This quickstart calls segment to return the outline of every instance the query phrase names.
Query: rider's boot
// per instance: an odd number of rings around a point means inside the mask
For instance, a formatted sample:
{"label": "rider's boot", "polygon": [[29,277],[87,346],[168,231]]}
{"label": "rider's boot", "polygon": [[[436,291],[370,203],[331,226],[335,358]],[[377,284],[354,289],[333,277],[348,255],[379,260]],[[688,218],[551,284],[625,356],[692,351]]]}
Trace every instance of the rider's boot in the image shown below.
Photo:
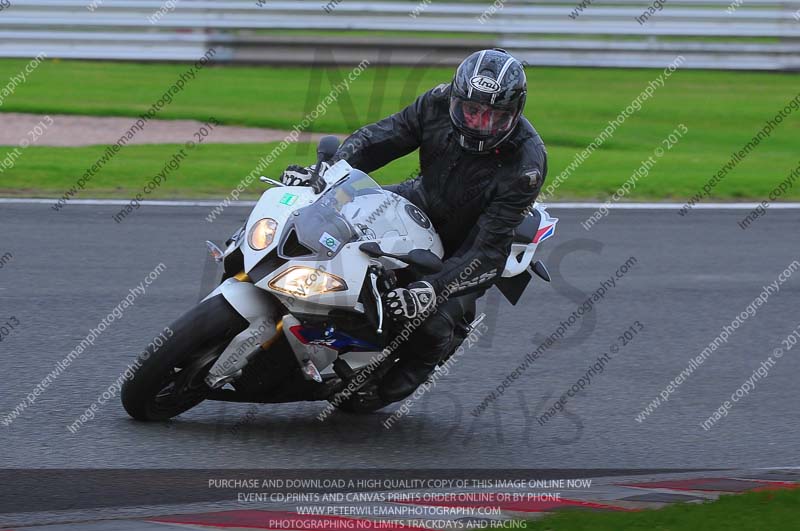
{"label": "rider's boot", "polygon": [[388,372],[379,384],[379,395],[384,401],[393,402],[401,400],[413,393],[415,389],[425,381],[435,369],[439,360],[451,351],[454,339],[455,323],[461,316],[461,307],[454,303],[446,303],[440,307],[431,315],[424,319],[422,323],[411,335],[407,343],[401,346],[402,352],[399,360]]}
{"label": "rider's boot", "polygon": [[435,369],[437,364],[436,360],[431,361],[412,356],[407,356],[400,359],[389,371],[383,379],[380,384],[378,392],[380,397],[387,402],[395,402],[403,399],[412,394],[429,376]]}

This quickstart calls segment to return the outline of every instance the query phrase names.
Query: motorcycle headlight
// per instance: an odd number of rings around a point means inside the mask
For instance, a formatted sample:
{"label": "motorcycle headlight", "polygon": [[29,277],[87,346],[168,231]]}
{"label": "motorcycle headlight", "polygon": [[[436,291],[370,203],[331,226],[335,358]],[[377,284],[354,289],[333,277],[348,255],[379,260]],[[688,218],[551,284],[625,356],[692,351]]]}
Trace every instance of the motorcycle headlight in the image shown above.
{"label": "motorcycle headlight", "polygon": [[260,251],[268,247],[273,241],[278,225],[276,221],[270,218],[263,218],[254,224],[250,230],[248,236],[248,244],[253,250]]}
{"label": "motorcycle headlight", "polygon": [[269,282],[269,287],[278,291],[297,297],[307,297],[311,295],[317,295],[331,292],[344,291],[348,289],[345,281],[337,276],[327,273],[318,269],[302,266],[293,266]]}

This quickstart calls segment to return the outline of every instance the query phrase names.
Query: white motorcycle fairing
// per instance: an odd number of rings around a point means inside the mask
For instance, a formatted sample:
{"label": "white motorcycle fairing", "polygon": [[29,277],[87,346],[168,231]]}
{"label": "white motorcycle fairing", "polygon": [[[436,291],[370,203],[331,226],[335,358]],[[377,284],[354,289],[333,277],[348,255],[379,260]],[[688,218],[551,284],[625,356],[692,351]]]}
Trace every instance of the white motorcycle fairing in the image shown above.
{"label": "white motorcycle fairing", "polygon": [[505,278],[517,276],[526,270],[532,262],[534,254],[540,243],[553,236],[559,218],[552,218],[547,211],[545,206],[534,202],[534,207],[517,230],[504,270],[501,276]]}
{"label": "white motorcycle fairing", "polygon": [[[427,249],[439,257],[443,257],[443,245],[431,222],[422,211],[404,198],[383,189],[367,175],[353,168],[345,161],[339,161],[324,173],[326,188],[318,194],[310,187],[275,187],[264,192],[252,212],[243,230],[239,231],[223,254],[223,260],[241,251],[244,273],[226,280],[205,299],[221,294],[250,324],[227,347],[211,369],[205,382],[214,389],[236,378],[261,345],[274,339],[281,328],[306,378],[321,381],[322,376],[333,374],[332,363],[341,356],[355,371],[380,353],[380,346],[372,345],[334,329],[312,329],[304,327],[297,316],[324,318],[336,310],[365,314],[365,309],[359,299],[372,267],[377,266],[387,269],[403,269],[407,264],[388,257],[372,258],[358,248],[366,242],[376,242],[383,252],[402,255],[416,249]],[[543,206],[535,205],[534,211],[522,224],[535,235],[513,244],[502,277],[512,277],[526,271],[540,242],[552,235],[557,220],[550,218]],[[253,243],[269,241],[263,250]]]}
{"label": "white motorcycle fairing", "polygon": [[[431,223],[419,209],[405,199],[380,187],[365,174],[351,168],[346,161],[340,161],[323,174],[329,189],[316,195],[310,187],[287,187],[273,188],[264,192],[250,215],[245,228],[223,254],[223,259],[238,249],[242,252],[246,274],[251,275],[256,267],[271,255],[282,261],[281,265],[260,278],[251,278],[252,283],[228,279],[205,298],[221,294],[249,323],[249,327],[234,338],[211,369],[207,383],[215,389],[234,377],[264,343],[272,340],[276,333],[276,322],[283,322],[283,329],[307,377],[313,377],[306,370],[309,359],[322,371],[332,362],[330,348],[320,347],[330,352],[317,356],[318,345],[301,343],[290,333],[292,313],[325,316],[333,309],[344,309],[363,313],[363,308],[358,301],[370,265],[377,263],[388,269],[404,268],[406,264],[390,258],[371,258],[359,250],[359,245],[367,241],[376,241],[384,251],[394,254],[404,254],[414,249],[428,249],[439,257],[443,256],[443,246]],[[312,294],[301,285],[295,290],[277,289],[273,282],[297,267],[309,271],[314,275],[334,274],[347,289]],[[320,212],[334,216],[337,221],[343,221],[349,236],[346,241],[322,230],[322,238],[308,237],[306,228],[314,222],[313,216]],[[259,251],[250,245],[251,235],[259,221],[270,218],[277,227],[269,245]],[[283,253],[289,231],[296,231],[301,244],[309,246],[309,256],[291,257]],[[275,315],[279,306],[270,294],[279,300],[290,312],[284,316]],[[359,366],[373,356],[364,356],[363,350],[357,357]],[[319,200],[324,204],[318,208],[314,206]]]}
{"label": "white motorcycle fairing", "polygon": [[276,316],[278,312],[278,306],[268,294],[251,284],[232,279],[227,279],[210,294],[204,300],[221,294],[236,311],[249,322],[249,326],[233,338],[211,368],[206,380],[211,388],[219,387],[228,381],[244,367],[252,356],[259,351],[261,345],[270,341],[279,333]]}

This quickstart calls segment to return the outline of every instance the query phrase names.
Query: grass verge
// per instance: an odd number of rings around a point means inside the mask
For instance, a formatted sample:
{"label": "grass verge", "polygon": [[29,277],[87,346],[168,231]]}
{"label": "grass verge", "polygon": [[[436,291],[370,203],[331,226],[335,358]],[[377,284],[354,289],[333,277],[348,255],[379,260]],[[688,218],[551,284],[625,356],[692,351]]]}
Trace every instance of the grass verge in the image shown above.
{"label": "grass verge", "polygon": [[631,512],[564,512],[551,515],[540,520],[528,522],[524,528],[533,531],[681,531],[687,530],[720,531],[740,530],[745,531],[769,530],[774,531],[795,531],[800,529],[800,489],[753,492],[739,495],[725,495],[716,501],[699,504],[675,504],[662,509]]}
{"label": "grass verge", "polygon": [[[179,168],[168,173],[164,184],[145,199],[185,198],[223,198],[257,166],[259,158],[269,153],[278,143],[264,144],[206,144],[189,151]],[[0,195],[26,197],[60,197],[106,150],[102,145],[76,148],[50,147],[30,147],[22,151],[14,166],[0,175]],[[165,164],[183,146],[178,144],[163,145],[136,145],[125,148],[95,176],[77,198],[132,198],[152,178],[164,169]],[[662,158],[647,177],[641,179],[625,200],[682,200],[696,192],[706,175],[690,171],[692,155],[676,153],[671,156]],[[639,166],[638,153],[621,150],[594,161],[592,172],[584,171],[565,181],[551,200],[583,199],[588,200],[606,200],[628,176],[616,172],[616,168],[634,168]],[[765,198],[780,179],[754,179],[742,173],[733,173],[715,190],[714,199],[739,200],[750,198]],[[372,174],[382,184],[396,183],[418,174],[417,154],[411,153]],[[313,164],[315,144],[300,143],[287,149],[264,173],[276,179],[287,165],[299,162],[305,164]],[[255,199],[264,188],[256,181],[242,197]],[[570,157],[570,151],[562,147],[550,148],[550,157]],[[781,199],[800,200],[800,186],[794,186]]]}
{"label": "grass verge", "polygon": [[[689,131],[640,181],[626,200],[680,200],[692,195],[743,146],[798,92],[798,74],[679,70],[582,165],[560,189],[554,199],[583,198],[604,199],[622,184],[680,123]],[[350,69],[313,69],[306,67],[276,67],[229,66],[205,68],[158,116],[162,118],[218,119],[222,123],[283,128],[288,129],[300,121]],[[551,179],[557,176],[661,71],[647,69],[528,68],[529,92],[526,112],[548,145]],[[188,65],[120,63],[52,60],[46,61],[2,101],[2,111],[131,116],[144,112],[173,82]],[[427,88],[450,79],[452,68],[370,67],[314,124],[315,129],[344,134],[401,108]],[[798,164],[797,138],[800,134],[800,112],[793,113],[713,190],[712,200],[764,199]],[[157,193],[160,197],[222,196],[274,146],[238,146],[208,145],[200,147],[172,182]],[[27,149],[13,168],[0,173],[0,193],[21,195],[62,193],[97,157],[102,148],[31,148]],[[131,146],[100,173],[83,193],[85,197],[126,194],[141,187],[173,151],[173,146]],[[414,159],[403,159],[376,174],[384,183],[401,180],[417,167]],[[0,61],[0,79],[18,73],[27,61],[6,59]],[[310,160],[292,148],[275,164],[272,177],[286,164]],[[796,186],[781,199],[799,199],[800,186]]]}

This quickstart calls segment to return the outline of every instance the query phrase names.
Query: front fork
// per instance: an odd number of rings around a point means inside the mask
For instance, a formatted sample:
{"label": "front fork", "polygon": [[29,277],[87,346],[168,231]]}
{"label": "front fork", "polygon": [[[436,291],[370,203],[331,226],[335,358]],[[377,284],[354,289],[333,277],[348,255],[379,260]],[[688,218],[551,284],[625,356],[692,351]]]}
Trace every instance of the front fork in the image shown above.
{"label": "front fork", "polygon": [[203,300],[221,294],[226,300],[249,324],[247,328],[234,337],[210,369],[205,381],[211,389],[217,389],[236,378],[254,355],[260,351],[262,347],[276,340],[282,332],[282,323],[278,317],[278,304],[272,296],[250,283],[230,278],[222,283]]}
{"label": "front fork", "polygon": [[[248,321],[249,325],[231,341],[210,369],[205,381],[211,389],[217,389],[236,379],[255,354],[268,347],[284,333],[279,304],[272,296],[246,280],[246,276],[238,276],[224,281],[203,300],[221,294],[234,309]],[[370,267],[368,275],[377,313],[377,332],[382,335],[384,322],[383,303],[381,293],[393,288],[396,281],[393,271],[386,271],[381,265],[377,264]],[[334,364],[335,372],[348,385],[360,371],[351,369],[341,357]],[[301,367],[309,378],[320,381],[318,371],[310,371],[308,365],[301,362]],[[373,377],[368,377],[358,388],[373,380]],[[383,363],[372,372],[380,372]],[[291,334],[286,334],[291,343]]]}

